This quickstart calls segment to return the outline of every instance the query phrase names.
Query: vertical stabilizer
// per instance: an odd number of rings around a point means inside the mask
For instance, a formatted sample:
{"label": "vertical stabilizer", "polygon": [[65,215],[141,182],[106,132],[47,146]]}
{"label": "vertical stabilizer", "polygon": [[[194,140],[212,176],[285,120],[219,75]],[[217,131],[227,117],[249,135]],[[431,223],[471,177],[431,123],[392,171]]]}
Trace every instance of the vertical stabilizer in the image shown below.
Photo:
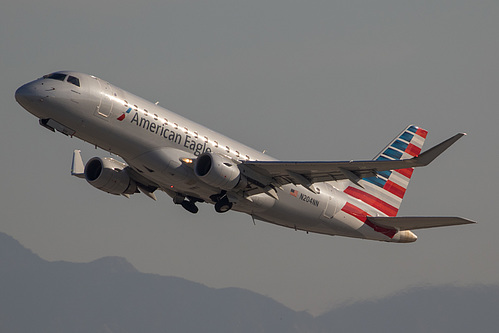
{"label": "vertical stabilizer", "polygon": [[[415,168],[402,169],[378,172],[376,176],[359,180],[359,187],[355,186],[349,186],[343,192],[360,200],[379,211],[387,216],[396,216],[397,214]],[[428,132],[425,130],[414,125],[410,125],[403,131],[373,159],[376,160],[399,160],[408,159],[419,156]]]}

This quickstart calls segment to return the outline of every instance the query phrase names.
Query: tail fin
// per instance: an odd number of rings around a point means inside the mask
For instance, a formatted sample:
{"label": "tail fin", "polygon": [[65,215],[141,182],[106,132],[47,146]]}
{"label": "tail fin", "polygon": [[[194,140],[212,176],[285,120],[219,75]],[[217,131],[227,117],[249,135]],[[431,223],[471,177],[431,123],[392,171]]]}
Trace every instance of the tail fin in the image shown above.
{"label": "tail fin", "polygon": [[[396,216],[397,214],[413,173],[414,168],[402,169],[378,172],[376,177],[363,178],[358,184],[364,188],[361,190],[350,186],[344,192],[357,198],[388,216]],[[419,155],[427,135],[427,131],[414,125],[410,125],[403,131],[373,159],[376,160],[398,160],[409,159]]]}

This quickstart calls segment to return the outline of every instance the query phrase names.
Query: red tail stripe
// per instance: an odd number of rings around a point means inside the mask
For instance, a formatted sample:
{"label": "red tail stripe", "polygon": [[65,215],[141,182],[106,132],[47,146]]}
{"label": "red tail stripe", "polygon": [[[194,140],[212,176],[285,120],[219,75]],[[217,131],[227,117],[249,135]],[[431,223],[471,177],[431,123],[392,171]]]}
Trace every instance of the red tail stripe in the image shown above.
{"label": "red tail stripe", "polygon": [[400,169],[394,170],[397,172],[406,177],[410,179],[412,176],[414,169],[415,168],[407,168],[405,169]]}
{"label": "red tail stripe", "polygon": [[342,207],[342,211],[358,219],[366,224],[377,232],[383,233],[385,235],[391,238],[393,238],[396,233],[396,231],[392,229],[388,229],[381,227],[378,226],[367,220],[367,213],[361,209],[347,202],[343,208]]}
{"label": "red tail stripe", "polygon": [[405,152],[411,155],[412,156],[418,156],[422,149],[410,143],[406,149]]}
{"label": "red tail stripe", "polygon": [[372,195],[358,189],[351,187],[349,187],[343,191],[345,193],[364,202],[373,207],[379,210],[389,216],[396,216],[398,209],[392,206],[380,199]]}
{"label": "red tail stripe", "polygon": [[345,205],[342,209],[342,211],[352,216],[353,216],[363,222],[366,222],[368,213],[359,208],[348,202],[347,201]]}
{"label": "red tail stripe", "polygon": [[389,192],[397,196],[402,199],[404,196],[406,189],[399,185],[389,180],[388,179],[384,187],[383,188]]}
{"label": "red tail stripe", "polygon": [[426,138],[428,133],[429,132],[421,128],[418,128],[416,132],[416,134],[422,137],[422,138]]}

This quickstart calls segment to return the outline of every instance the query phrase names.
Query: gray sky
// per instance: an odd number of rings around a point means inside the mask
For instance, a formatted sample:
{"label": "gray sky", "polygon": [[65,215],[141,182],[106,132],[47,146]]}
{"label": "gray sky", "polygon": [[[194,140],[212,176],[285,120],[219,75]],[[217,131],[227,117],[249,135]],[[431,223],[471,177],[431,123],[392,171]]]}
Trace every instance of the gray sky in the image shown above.
{"label": "gray sky", "polygon": [[[258,0],[248,1],[117,1],[6,0],[0,13],[0,93],[3,103],[0,126],[1,160],[0,228],[47,260],[89,261],[108,255],[124,256],[141,271],[182,277],[214,287],[242,287],[267,295],[295,309],[317,313],[348,301],[391,294],[411,286],[444,284],[499,283],[498,247],[499,223],[495,214],[499,181],[495,174],[498,162],[499,86],[499,1],[405,1],[395,0],[311,1]],[[291,160],[335,160],[366,159],[372,157],[408,124],[413,123],[429,130],[426,149],[462,130],[469,134],[427,168],[416,170],[399,215],[456,215],[478,220],[478,225],[417,231],[419,239],[415,244],[401,245],[309,234],[258,222],[254,226],[249,216],[237,213],[217,214],[210,205],[201,205],[199,214],[193,215],[174,205],[168,195],[158,194],[158,203],[138,194],[129,199],[106,194],[69,175],[72,149],[79,148],[86,159],[107,154],[87,144],[46,130],[13,100],[16,87],[50,72],[65,69],[92,73],[122,88],[161,105],[277,158]]]}

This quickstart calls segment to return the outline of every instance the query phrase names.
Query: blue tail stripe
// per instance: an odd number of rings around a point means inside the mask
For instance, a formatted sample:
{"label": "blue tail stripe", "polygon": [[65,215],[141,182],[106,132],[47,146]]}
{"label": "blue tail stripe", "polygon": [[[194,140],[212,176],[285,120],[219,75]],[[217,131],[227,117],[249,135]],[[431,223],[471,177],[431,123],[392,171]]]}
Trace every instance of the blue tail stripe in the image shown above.
{"label": "blue tail stripe", "polygon": [[383,188],[386,183],[386,181],[381,179],[377,177],[371,177],[367,178],[362,179],[366,181],[367,181],[381,188]]}
{"label": "blue tail stripe", "polygon": [[408,142],[412,142],[411,141],[414,136],[414,135],[408,132],[403,132],[405,133],[400,136],[400,139],[402,139]]}
{"label": "blue tail stripe", "polygon": [[389,159],[383,156],[379,156],[376,160],[379,161],[387,161],[392,159]]}
{"label": "blue tail stripe", "polygon": [[385,177],[387,179],[391,176],[392,172],[390,171],[383,171],[379,172],[376,172],[383,177]]}
{"label": "blue tail stripe", "polygon": [[417,131],[417,128],[414,126],[409,126],[411,127],[407,128],[407,130],[414,133],[414,135]]}
{"label": "blue tail stripe", "polygon": [[396,148],[402,151],[405,151],[408,146],[408,144],[403,142],[399,140],[396,140],[391,146]]}
{"label": "blue tail stripe", "polygon": [[395,150],[391,148],[387,148],[383,153],[385,155],[391,157],[398,160],[399,159],[402,157],[403,153]]}

